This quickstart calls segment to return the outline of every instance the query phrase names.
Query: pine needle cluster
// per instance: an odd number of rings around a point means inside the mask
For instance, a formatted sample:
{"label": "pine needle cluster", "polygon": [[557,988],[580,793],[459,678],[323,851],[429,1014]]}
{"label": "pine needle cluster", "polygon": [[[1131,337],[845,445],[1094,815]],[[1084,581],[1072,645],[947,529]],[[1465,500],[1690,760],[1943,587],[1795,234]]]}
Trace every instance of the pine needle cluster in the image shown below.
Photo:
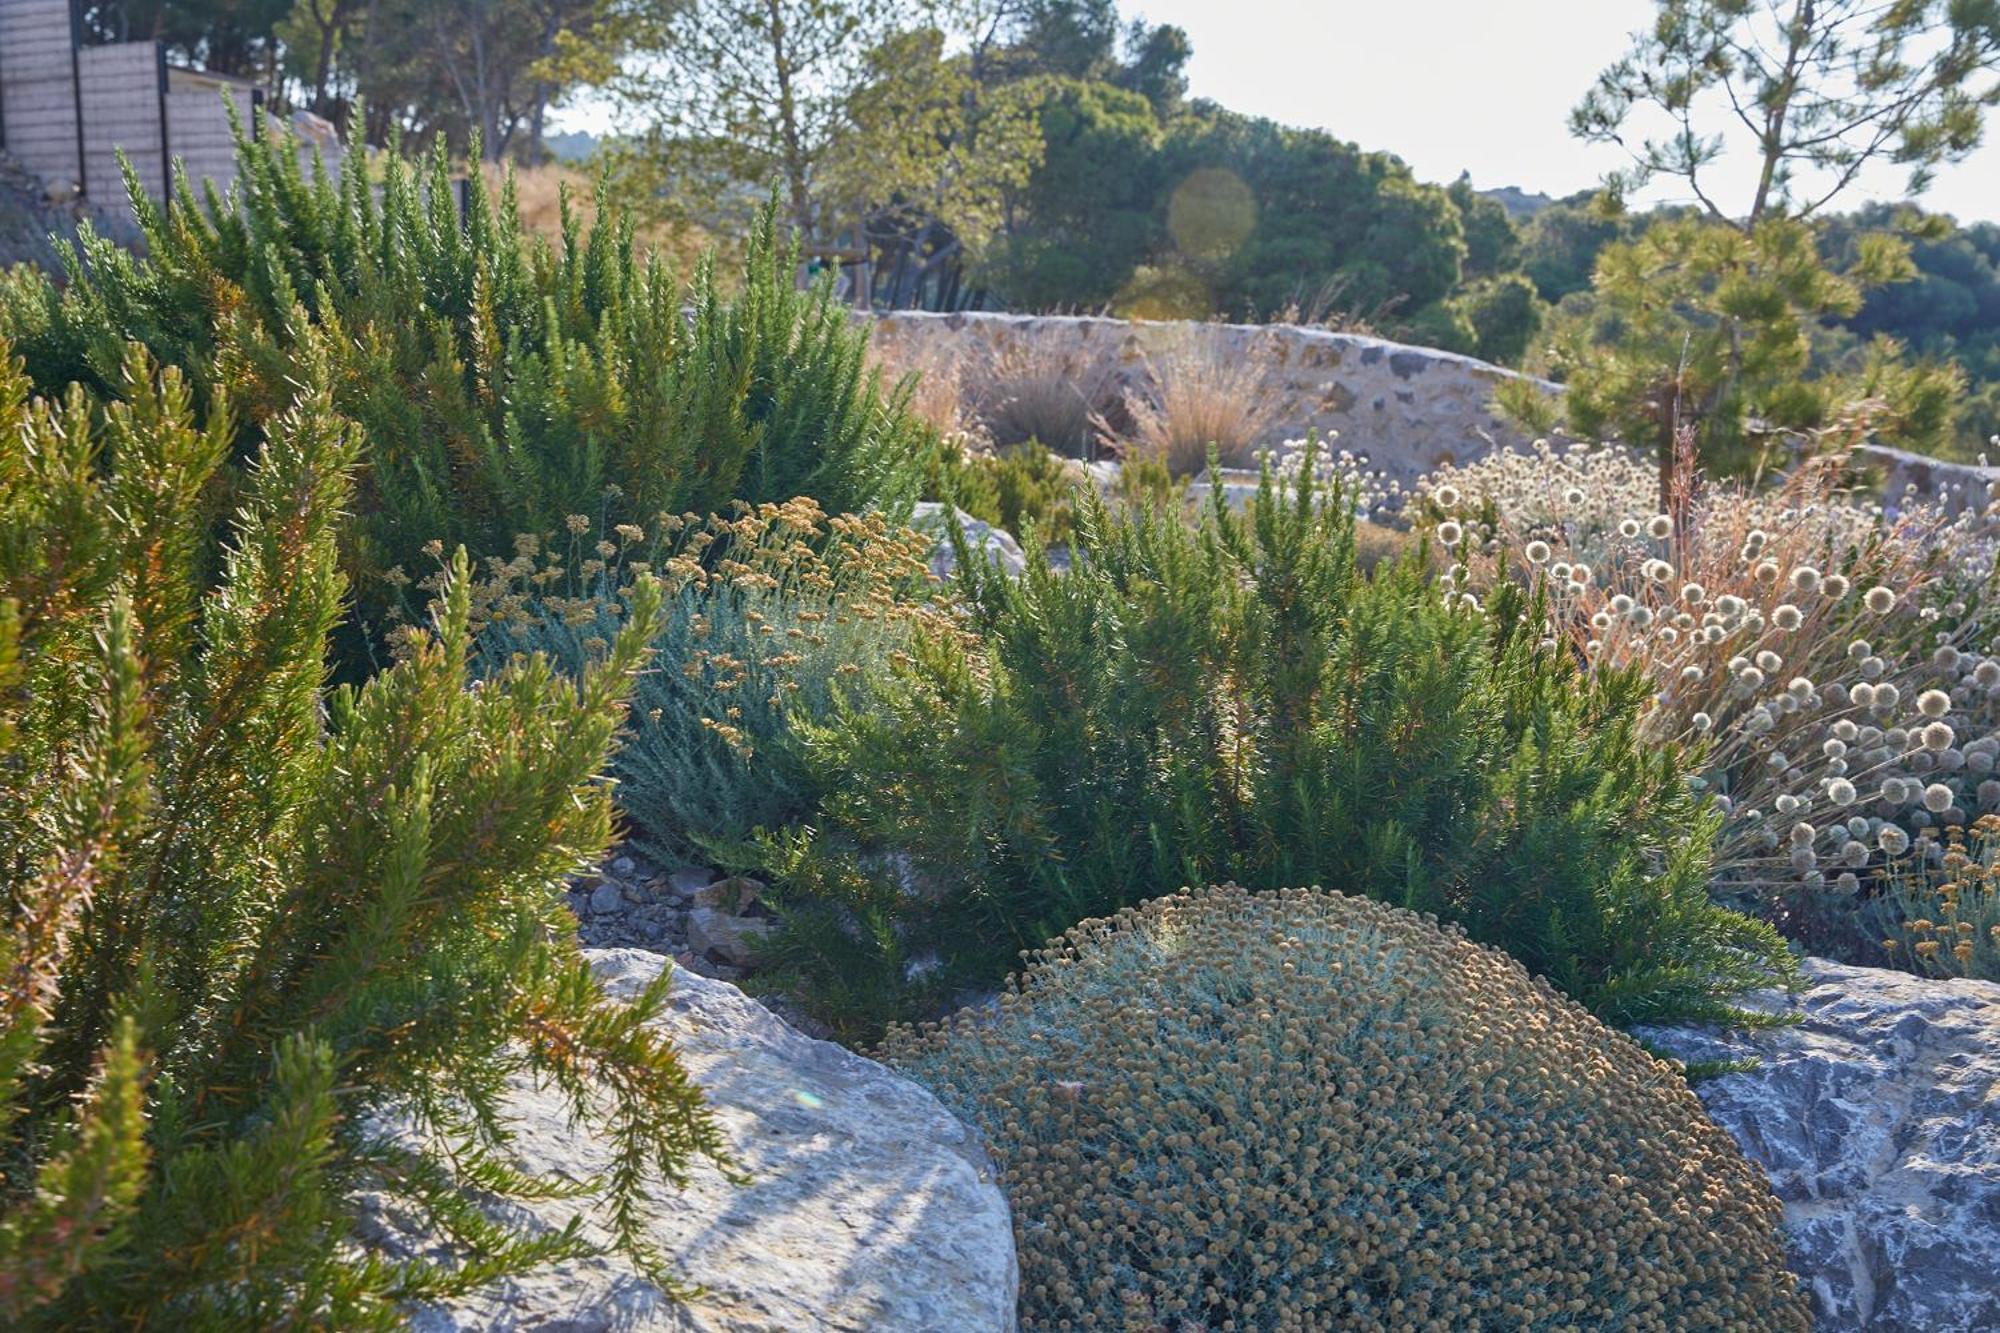
{"label": "pine needle cluster", "polygon": [[[575,680],[527,658],[472,689],[469,581],[462,556],[451,568],[433,625],[412,636],[405,659],[361,688],[326,689],[327,640],[344,608],[334,535],[364,452],[361,433],[335,411],[338,355],[326,337],[300,330],[294,401],[265,418],[223,543],[205,522],[236,436],[230,404],[214,387],[204,413],[189,379],[130,349],[101,412],[80,387],[58,401],[34,397],[18,363],[0,351],[0,912],[0,1326],[37,1327],[392,1328],[398,1305],[583,1248],[574,1231],[530,1236],[496,1221],[472,1200],[547,1188],[508,1164],[503,1089],[513,1076],[539,1078],[618,1145],[616,1170],[592,1183],[635,1252],[639,1190],[724,1152],[700,1096],[655,1027],[665,983],[629,1007],[604,998],[570,940],[556,886],[601,853],[611,833],[610,795],[598,776],[664,609],[649,580],[628,589],[624,629]],[[463,1262],[385,1263],[349,1243],[359,1191],[407,1198]]]}

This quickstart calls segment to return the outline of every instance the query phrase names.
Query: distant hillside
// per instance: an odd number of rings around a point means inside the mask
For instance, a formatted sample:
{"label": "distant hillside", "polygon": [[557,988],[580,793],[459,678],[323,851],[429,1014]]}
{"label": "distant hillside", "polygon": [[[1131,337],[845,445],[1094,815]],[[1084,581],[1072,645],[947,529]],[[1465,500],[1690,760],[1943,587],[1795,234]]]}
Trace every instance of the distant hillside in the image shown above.
{"label": "distant hillside", "polygon": [[1530,193],[1515,185],[1482,190],[1478,193],[1501,204],[1514,221],[1523,221],[1557,201],[1553,196],[1539,193]]}
{"label": "distant hillside", "polygon": [[599,142],[597,136],[584,131],[571,131],[562,133],[545,135],[543,141],[550,154],[559,162],[578,162],[586,160],[595,152]]}

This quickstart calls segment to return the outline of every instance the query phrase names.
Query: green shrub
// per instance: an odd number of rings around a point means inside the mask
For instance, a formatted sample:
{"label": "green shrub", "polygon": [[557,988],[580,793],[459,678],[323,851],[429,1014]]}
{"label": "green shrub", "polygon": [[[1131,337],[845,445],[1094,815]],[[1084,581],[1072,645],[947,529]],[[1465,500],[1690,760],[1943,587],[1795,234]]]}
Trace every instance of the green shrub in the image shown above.
{"label": "green shrub", "polygon": [[1785,1265],[1781,1208],[1761,1173],[1707,1117],[1679,1073],[1526,975],[1515,963],[1407,911],[1318,889],[1254,895],[1234,887],[1179,894],[1076,928],[1039,953],[998,1001],[924,1033],[894,1032],[883,1054],[985,1132],[1012,1206],[1020,1255],[1023,1328],[1297,1328],[1806,1330],[1808,1309]]}
{"label": "green shrub", "polygon": [[1893,859],[1881,884],[1864,889],[1858,910],[1876,926],[1890,965],[1923,975],[2000,981],[2000,815],[1984,814],[1970,828],[1950,827],[1940,839],[1933,830],[1925,829],[1909,857]]}
{"label": "green shrub", "polygon": [[[0,959],[0,1325],[46,1327],[385,1328],[398,1326],[397,1304],[584,1248],[573,1230],[533,1236],[492,1220],[474,1200],[548,1188],[503,1164],[505,1078],[520,1071],[551,1083],[617,1144],[616,1167],[600,1185],[617,1235],[633,1239],[641,1189],[722,1151],[719,1135],[666,1040],[644,1024],[664,1007],[663,985],[630,1007],[605,1000],[573,945],[559,886],[602,853],[610,834],[610,795],[596,777],[662,611],[656,585],[634,585],[621,634],[574,684],[535,660],[468,690],[468,582],[462,560],[451,568],[435,628],[412,636],[405,661],[360,689],[325,690],[325,644],[343,605],[333,534],[361,448],[333,407],[324,340],[301,337],[296,403],[268,418],[227,543],[214,549],[203,517],[232,440],[221,401],[197,427],[188,381],[131,353],[100,418],[79,389],[62,402],[32,400],[18,367],[0,353],[0,826],[8,919]],[[380,1263],[350,1243],[361,1190],[409,1199],[463,1266]],[[384,1119],[410,1125],[416,1135],[387,1142]]]}
{"label": "green shrub", "polygon": [[657,577],[665,583],[667,612],[649,670],[636,683],[629,732],[615,755],[616,798],[638,846],[669,863],[728,859],[759,828],[775,829],[810,817],[823,793],[805,765],[792,720],[829,722],[848,693],[887,672],[889,658],[907,645],[915,622],[929,619],[928,537],[890,527],[880,514],[827,517],[810,499],[739,508],[734,518],[664,518],[650,535],[634,524],[593,539],[581,521],[561,533],[519,539],[513,559],[489,561],[489,576],[474,592],[480,671],[502,671],[520,653],[543,652],[566,673],[582,674],[607,651],[624,617],[623,599],[634,577]]}
{"label": "green shrub", "polygon": [[726,298],[705,262],[689,287],[634,257],[632,230],[607,206],[586,240],[567,208],[560,246],[523,234],[511,184],[496,199],[475,179],[462,217],[442,145],[416,170],[391,151],[379,171],[347,170],[337,184],[300,166],[290,141],[265,135],[239,141],[237,200],[197,202],[184,183],[164,211],[130,186],[146,242],[143,259],[87,236],[63,285],[23,269],[0,288],[0,333],[12,337],[42,392],[79,380],[112,397],[126,339],[142,341],[168,364],[217,369],[198,386],[206,400],[225,381],[243,416],[235,447],[246,456],[287,401],[299,342],[312,325],[333,333],[335,405],[364,430],[352,539],[342,549],[364,616],[374,619],[390,596],[381,576],[416,562],[426,541],[498,550],[517,532],[540,532],[579,512],[612,523],[689,509],[710,513],[734,498],[773,502],[809,494],[835,513],[914,500],[928,431],[864,364],[867,334],[823,285],[809,293],[795,290],[796,257],[766,210],[751,237],[740,291]]}
{"label": "green shrub", "polygon": [[1072,493],[1091,482],[1077,466],[1036,441],[1032,441],[991,454],[967,454],[946,448],[931,466],[925,498],[950,501],[969,514],[1021,538],[1032,528],[1042,544],[1067,546],[1074,536]]}
{"label": "green shrub", "polygon": [[[817,854],[854,863],[868,851],[899,852],[924,893],[839,903],[851,938],[899,942],[879,963],[880,985],[893,994],[909,961],[935,953],[945,976],[979,984],[998,978],[1013,952],[1176,885],[1231,879],[1256,887],[1331,882],[1462,923],[1475,940],[1500,946],[1610,1021],[1723,1014],[1733,996],[1791,970],[1775,932],[1709,902],[1707,854],[1716,816],[1690,792],[1691,756],[1638,732],[1652,690],[1635,671],[1585,671],[1540,633],[1544,611],[1511,588],[1481,606],[1426,577],[1426,548],[1364,576],[1357,571],[1352,508],[1338,491],[1322,503],[1308,468],[1295,490],[1267,478],[1243,517],[1213,502],[1195,525],[1154,510],[1113,516],[1090,496],[1079,497],[1078,557],[1065,575],[1036,560],[1017,582],[968,565],[963,590],[981,645],[969,660],[957,640],[917,644],[893,687],[814,736],[828,798]],[[822,867],[821,882],[854,882]]]}

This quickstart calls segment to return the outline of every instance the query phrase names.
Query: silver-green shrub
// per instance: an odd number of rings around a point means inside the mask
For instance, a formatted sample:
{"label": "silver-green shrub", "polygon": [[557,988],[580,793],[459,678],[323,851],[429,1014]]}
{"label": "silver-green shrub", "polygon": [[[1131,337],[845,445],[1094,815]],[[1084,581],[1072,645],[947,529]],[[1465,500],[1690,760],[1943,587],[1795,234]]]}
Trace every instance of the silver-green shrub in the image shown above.
{"label": "silver-green shrub", "polygon": [[893,1031],[883,1054],[985,1132],[1013,1207],[1021,1264],[1021,1324],[1031,1329],[1806,1330],[1806,1306],[1785,1266],[1780,1207],[1760,1173],[1705,1115],[1681,1076],[1498,953],[1402,908],[1316,889],[1253,894],[1231,886],[1183,893],[1077,927],[1036,954],[997,1002],[923,1031]]}
{"label": "silver-green shrub", "polygon": [[623,615],[622,590],[640,573],[656,574],[667,584],[666,628],[653,644],[653,667],[637,682],[626,739],[615,756],[616,797],[637,846],[668,861],[722,857],[758,828],[777,829],[809,816],[818,792],[801,761],[796,721],[828,719],[852,685],[882,671],[907,642],[913,620],[932,615],[927,537],[890,526],[880,515],[829,517],[807,498],[780,505],[740,506],[733,517],[660,516],[651,531],[624,524],[599,537],[587,519],[573,517],[563,533],[522,537],[511,560],[493,559],[480,592],[481,656],[488,670],[538,650],[573,674],[601,655]]}

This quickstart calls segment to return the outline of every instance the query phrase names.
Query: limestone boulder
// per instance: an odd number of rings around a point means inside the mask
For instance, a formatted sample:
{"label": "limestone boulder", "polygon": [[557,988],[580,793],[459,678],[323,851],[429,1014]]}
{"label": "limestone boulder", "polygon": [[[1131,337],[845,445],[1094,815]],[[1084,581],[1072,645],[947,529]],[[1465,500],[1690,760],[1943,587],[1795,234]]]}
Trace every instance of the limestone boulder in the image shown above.
{"label": "limestone boulder", "polygon": [[916,504],[910,524],[920,532],[935,534],[937,542],[929,557],[930,570],[940,579],[949,579],[956,570],[956,558],[947,521],[955,521],[963,532],[969,549],[986,553],[1007,577],[1019,577],[1026,569],[1026,557],[1012,535],[961,510],[936,502],[927,501]]}
{"label": "limestone boulder", "polygon": [[1797,1025],[1728,1036],[1697,1030],[1651,1031],[1648,1039],[1686,1061],[1755,1058],[1752,1070],[1699,1081],[1695,1089],[1713,1116],[1766,1171],[1786,1209],[1792,1264],[1811,1292],[1821,1329],[1969,1333],[2000,1328],[2000,984],[1941,980],[1807,959],[1808,988],[1796,997],[1768,997],[1768,1007],[1797,1014]]}
{"label": "limestone boulder", "polygon": [[[597,1333],[673,1330],[678,1333],[997,1333],[1015,1328],[1016,1270],[1009,1209],[975,1135],[919,1086],[840,1046],[805,1037],[730,984],[676,971],[666,1023],[751,1183],[738,1187],[703,1165],[684,1190],[661,1189],[650,1202],[647,1237],[685,1280],[705,1290],[691,1302],[675,1303],[615,1254],[554,1265],[409,1313],[416,1333],[528,1330]],[[591,1177],[610,1164],[608,1145],[573,1130],[561,1100],[519,1084],[510,1095],[521,1122],[513,1151],[534,1170],[572,1179]],[[589,955],[612,995],[631,996],[656,977],[665,959],[639,950],[604,950]],[[517,1215],[534,1227],[560,1228],[580,1207],[575,1201],[548,1201]],[[421,1253],[425,1242],[405,1235],[390,1248]],[[606,1234],[589,1221],[585,1229],[601,1242]]]}

